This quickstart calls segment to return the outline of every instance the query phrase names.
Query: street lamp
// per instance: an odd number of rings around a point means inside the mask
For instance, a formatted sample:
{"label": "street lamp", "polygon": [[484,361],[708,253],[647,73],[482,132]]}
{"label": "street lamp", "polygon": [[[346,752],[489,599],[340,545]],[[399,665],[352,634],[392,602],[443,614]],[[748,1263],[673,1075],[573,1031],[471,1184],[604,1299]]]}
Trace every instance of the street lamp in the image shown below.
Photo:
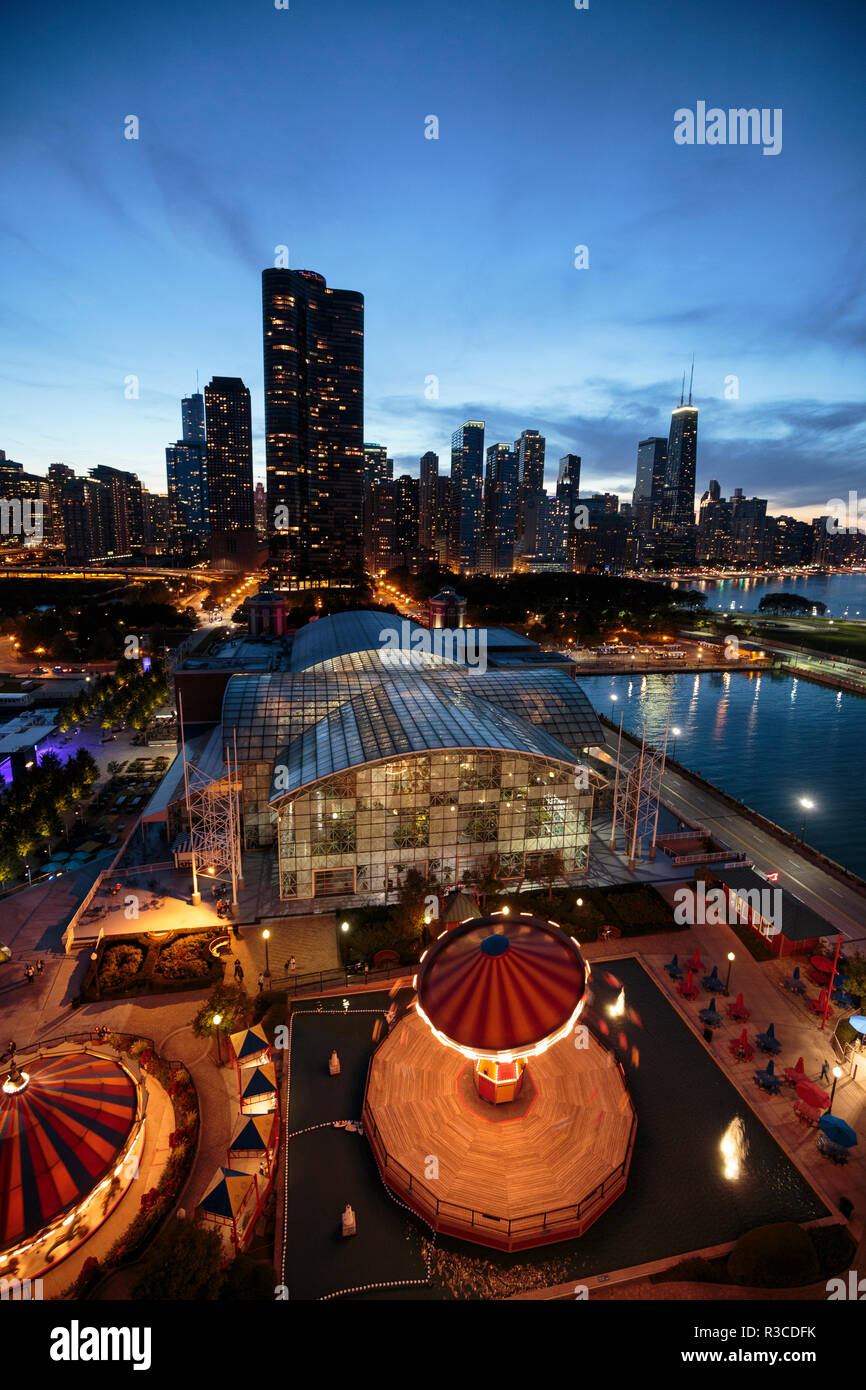
{"label": "street lamp", "polygon": [[827,1114],[831,1113],[836,1090],[836,1086],[839,1079],[843,1074],[842,1069],[838,1066],[834,1066],[832,1070],[833,1082],[830,1099],[830,1103],[827,1110]]}
{"label": "street lamp", "polygon": [[341,924],[341,931],[346,934],[350,928],[349,922],[344,920]]}
{"label": "street lamp", "polygon": [[221,1065],[221,1052],[220,1033],[219,1029],[222,1022],[222,1014],[215,1014],[213,1018],[214,1026],[216,1030],[217,1049],[218,1059],[218,1065]]}
{"label": "street lamp", "polygon": [[269,948],[268,944],[270,937],[270,932],[266,927],[261,934],[265,942],[265,951],[266,955],[265,970],[265,976],[270,980],[269,957]]}
{"label": "street lamp", "polygon": [[729,991],[730,980],[731,976],[732,965],[735,959],[735,955],[732,951],[727,953],[728,967],[725,988],[725,994],[727,995]]}
{"label": "street lamp", "polygon": [[814,801],[807,797],[799,797],[799,804],[803,809],[803,813],[801,835],[801,841],[805,842],[806,814],[807,811],[814,809],[815,805]]}

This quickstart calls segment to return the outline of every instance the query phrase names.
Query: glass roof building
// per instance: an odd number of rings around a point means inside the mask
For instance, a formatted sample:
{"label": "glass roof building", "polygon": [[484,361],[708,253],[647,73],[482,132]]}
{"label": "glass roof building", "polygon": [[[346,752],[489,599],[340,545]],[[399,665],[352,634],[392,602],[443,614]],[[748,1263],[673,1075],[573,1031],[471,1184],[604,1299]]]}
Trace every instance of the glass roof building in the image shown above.
{"label": "glass roof building", "polygon": [[[383,613],[352,612],[312,622],[295,637],[290,671],[235,674],[226,686],[222,712],[222,742],[236,751],[243,792],[244,841],[249,848],[277,847],[280,897],[287,900],[377,898],[398,887],[411,867],[447,886],[476,871],[492,855],[499,856],[503,877],[516,881],[536,876],[546,855],[558,855],[568,877],[586,871],[594,785],[581,754],[602,742],[600,724],[584,692],[564,671],[548,668],[486,671],[429,649],[432,633]],[[401,628],[401,649],[395,653],[382,645],[388,622]]]}

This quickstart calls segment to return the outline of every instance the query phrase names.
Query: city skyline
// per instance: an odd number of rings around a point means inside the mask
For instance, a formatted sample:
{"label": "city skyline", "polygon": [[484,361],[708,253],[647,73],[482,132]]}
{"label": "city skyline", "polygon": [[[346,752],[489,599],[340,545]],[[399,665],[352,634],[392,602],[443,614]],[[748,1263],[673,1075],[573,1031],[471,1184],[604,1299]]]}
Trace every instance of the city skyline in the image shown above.
{"label": "city skyline", "polygon": [[[36,108],[13,60],[6,95],[23,124],[6,157],[13,191],[3,222],[9,277],[3,371],[10,397],[3,447],[28,468],[118,466],[161,488],[165,444],[176,436],[177,400],[193,390],[195,375],[238,374],[252,390],[255,477],[264,475],[264,423],[257,277],[284,245],[292,267],[315,266],[331,284],[357,286],[368,306],[366,436],[386,443],[398,471],[413,471],[428,449],[444,457],[460,421],[485,419],[488,441],[509,442],[531,427],[548,438],[548,489],[555,483],[555,460],[572,450],[581,455],[586,486],[631,494],[635,442],[662,432],[692,351],[702,434],[697,491],[713,476],[767,495],[771,509],[806,517],[858,484],[862,435],[862,274],[856,252],[862,186],[845,170],[856,165],[856,79],[863,50],[850,5],[820,16],[803,4],[779,54],[774,24],[736,3],[710,35],[679,2],[659,16],[633,6],[625,31],[602,9],[580,14],[560,6],[508,19],[487,2],[458,20],[466,33],[455,49],[449,3],[436,26],[375,3],[362,17],[338,4],[342,19],[298,12],[240,15],[218,3],[205,29],[173,11],[171,56],[150,39],[130,52],[124,24],[91,15],[93,43],[72,74],[62,64],[79,17],[65,16],[41,43],[45,89]],[[673,112],[703,95],[785,111],[785,149],[770,161],[752,149],[681,147],[673,141]],[[469,84],[466,52],[493,32],[502,63],[523,62],[534,93],[531,109]],[[286,61],[325,48],[332,84],[330,110],[315,102],[317,75],[298,60],[288,95],[282,77]],[[207,54],[229,44],[233,53],[231,114],[223,112]],[[11,17],[9,52],[26,51],[32,35],[26,16]],[[166,81],[169,63],[197,69],[189,89]],[[641,54],[627,95],[610,79]],[[426,57],[410,81],[399,55],[416,55],[420,36]],[[461,215],[451,227],[440,213],[460,189]],[[521,235],[497,216],[504,188]],[[348,201],[353,211],[351,236],[335,212]],[[123,138],[128,114],[140,119],[137,141]],[[424,139],[429,112],[439,119],[438,140]],[[577,245],[588,246],[588,269],[574,269]],[[138,398],[123,394],[129,376],[138,378]],[[541,203],[545,217],[521,216]],[[725,397],[734,376],[740,397]]]}

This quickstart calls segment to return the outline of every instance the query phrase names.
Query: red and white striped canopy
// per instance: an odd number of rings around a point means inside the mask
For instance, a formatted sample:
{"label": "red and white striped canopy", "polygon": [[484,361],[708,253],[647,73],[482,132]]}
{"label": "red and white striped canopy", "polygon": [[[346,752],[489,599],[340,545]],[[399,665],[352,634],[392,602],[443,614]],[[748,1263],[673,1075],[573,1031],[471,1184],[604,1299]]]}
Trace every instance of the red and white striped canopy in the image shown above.
{"label": "red and white striped canopy", "polygon": [[508,917],[498,914],[468,921],[440,937],[424,956],[417,979],[418,1010],[442,1039],[470,1055],[487,1058],[499,1054],[526,1055],[557,1035],[577,1017],[586,995],[587,970],[576,941],[554,924],[525,913]]}

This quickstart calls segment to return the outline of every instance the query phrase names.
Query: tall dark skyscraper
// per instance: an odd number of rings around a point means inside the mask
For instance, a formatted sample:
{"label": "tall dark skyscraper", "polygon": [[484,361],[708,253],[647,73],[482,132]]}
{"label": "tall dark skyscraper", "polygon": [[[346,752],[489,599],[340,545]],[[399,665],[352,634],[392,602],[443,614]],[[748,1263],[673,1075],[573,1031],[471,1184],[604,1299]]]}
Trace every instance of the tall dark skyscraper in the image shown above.
{"label": "tall dark skyscraper", "polygon": [[419,543],[422,548],[432,548],[434,533],[434,521],[436,502],[436,481],[438,477],[439,458],[435,452],[428,451],[420,458],[419,487]]}
{"label": "tall dark skyscraper", "polygon": [[639,530],[645,535],[658,528],[661,516],[666,474],[668,441],[664,438],[652,437],[639,442],[637,455],[636,482],[632,499]]}
{"label": "tall dark skyscraper", "polygon": [[182,436],[184,441],[204,444],[206,440],[204,399],[201,393],[197,392],[182,400]]}
{"label": "tall dark skyscraper", "polygon": [[692,404],[692,384],[690,380],[688,404],[684,404],[684,382],[680,406],[673,411],[668,442],[665,484],[662,506],[661,529],[668,534],[687,535],[695,525],[695,496],[697,432],[698,410]]}
{"label": "tall dark skyscraper", "polygon": [[255,550],[251,410],[250,391],[239,377],[214,377],[205,390],[207,438],[207,483],[212,555],[214,560],[237,566],[253,563]]}
{"label": "tall dark skyscraper", "polygon": [[576,551],[575,509],[579,502],[581,457],[570,453],[560,458],[555,495],[564,518],[565,532],[564,546],[566,559],[571,570],[575,567]]}
{"label": "tall dark skyscraper", "polygon": [[364,463],[364,488],[370,487],[374,482],[389,481],[393,479],[393,459],[388,458],[387,447],[373,443],[363,443]]}
{"label": "tall dark skyscraper", "polygon": [[515,529],[516,547],[518,554],[523,548],[523,541],[526,524],[526,509],[530,500],[544,493],[544,472],[546,440],[535,430],[524,430],[513,446],[518,461],[516,512]]}
{"label": "tall dark skyscraper", "polygon": [[359,570],[363,552],[362,519],[365,462],[363,436],[364,298],[359,292],[328,288],[322,275],[306,270],[266,269],[262,276],[266,452],[270,558],[273,565],[291,576],[322,577]]}
{"label": "tall dark skyscraper", "polygon": [[467,572],[474,571],[478,566],[481,539],[484,435],[485,425],[483,421],[467,421],[452,436],[451,461],[451,519],[448,561],[452,569]]}
{"label": "tall dark skyscraper", "polygon": [[144,538],[144,526],[141,482],[136,475],[107,466],[102,465],[90,470],[90,477],[104,487],[104,520],[103,532],[106,552],[118,555],[127,555],[141,548]]}
{"label": "tall dark skyscraper", "polygon": [[486,468],[484,488],[483,531],[481,554],[481,568],[493,574],[509,573],[513,570],[518,463],[517,454],[507,444],[499,443],[488,447],[486,454]]}
{"label": "tall dark skyscraper", "polygon": [[167,489],[172,527],[177,539],[181,542],[185,532],[201,537],[207,534],[209,529],[205,416],[204,398],[199,392],[182,400],[182,438],[166,448]]}

